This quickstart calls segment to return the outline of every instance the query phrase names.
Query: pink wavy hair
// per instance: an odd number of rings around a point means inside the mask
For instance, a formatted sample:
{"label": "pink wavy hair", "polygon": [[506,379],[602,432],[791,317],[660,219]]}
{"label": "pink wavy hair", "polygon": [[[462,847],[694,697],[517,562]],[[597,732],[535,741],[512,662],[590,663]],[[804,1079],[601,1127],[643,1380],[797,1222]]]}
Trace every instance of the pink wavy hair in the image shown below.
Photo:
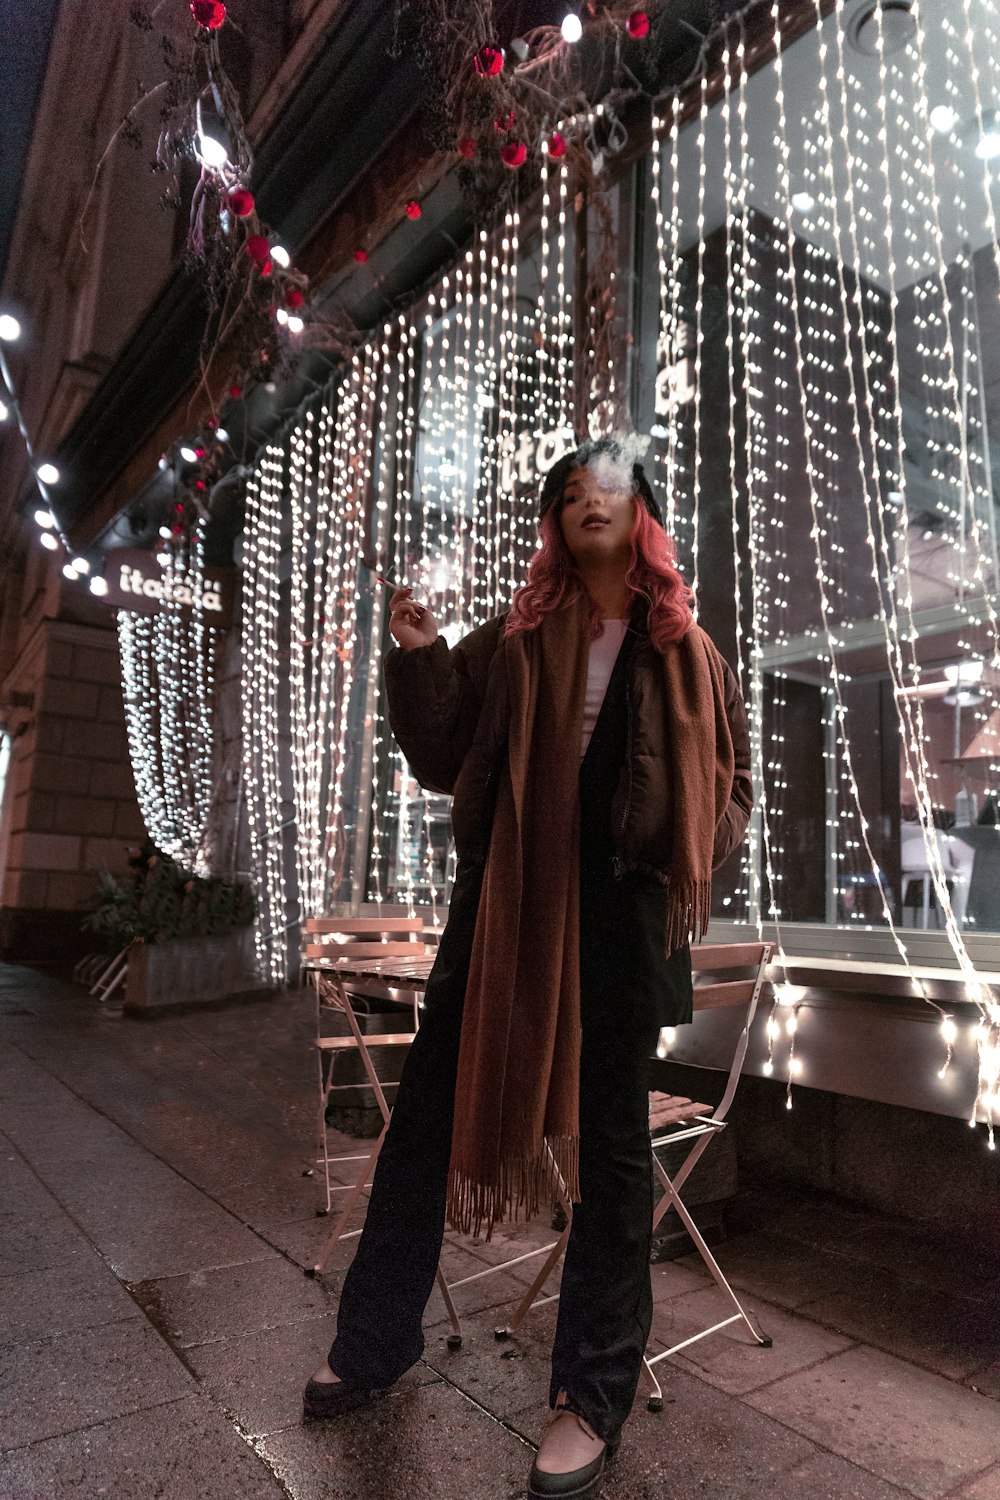
{"label": "pink wavy hair", "polygon": [[[625,579],[632,594],[648,602],[648,632],[655,648],[662,652],[668,643],[679,640],[692,627],[692,593],[677,568],[675,546],[638,497],[631,537],[631,556]],[[558,519],[559,505],[552,505],[539,522],[542,545],[530,562],[527,583],[515,594],[505,627],[506,635],[537,629],[543,618],[585,592],[585,586],[565,542]],[[591,606],[591,626],[594,637],[600,632],[601,618],[597,604]]]}

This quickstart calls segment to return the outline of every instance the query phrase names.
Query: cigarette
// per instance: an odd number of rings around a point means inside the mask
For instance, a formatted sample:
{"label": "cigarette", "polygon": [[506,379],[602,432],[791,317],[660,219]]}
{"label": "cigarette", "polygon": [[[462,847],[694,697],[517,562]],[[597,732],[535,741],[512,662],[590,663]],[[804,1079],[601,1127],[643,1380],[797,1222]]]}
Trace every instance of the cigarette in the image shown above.
{"label": "cigarette", "polygon": [[[362,554],[362,561],[373,575],[375,579],[388,589],[394,591],[399,588],[409,586],[396,581],[389,575],[380,570],[373,554]],[[414,605],[422,614],[427,607],[413,599]]]}

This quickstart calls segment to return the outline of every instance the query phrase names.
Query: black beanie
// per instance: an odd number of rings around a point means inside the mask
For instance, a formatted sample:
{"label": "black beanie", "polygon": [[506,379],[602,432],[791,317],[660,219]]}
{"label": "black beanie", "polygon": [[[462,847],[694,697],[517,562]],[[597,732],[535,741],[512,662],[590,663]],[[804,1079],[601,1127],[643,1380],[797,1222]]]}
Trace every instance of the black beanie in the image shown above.
{"label": "black beanie", "polygon": [[[538,521],[560,500],[568,476],[574,469],[586,467],[590,459],[603,452],[613,457],[621,457],[622,447],[615,438],[603,438],[584,442],[574,450],[564,455],[547,471],[540,491]],[[664,527],[664,517],[640,462],[632,465],[633,482],[637,493],[644,503],[647,510],[660,526]]]}

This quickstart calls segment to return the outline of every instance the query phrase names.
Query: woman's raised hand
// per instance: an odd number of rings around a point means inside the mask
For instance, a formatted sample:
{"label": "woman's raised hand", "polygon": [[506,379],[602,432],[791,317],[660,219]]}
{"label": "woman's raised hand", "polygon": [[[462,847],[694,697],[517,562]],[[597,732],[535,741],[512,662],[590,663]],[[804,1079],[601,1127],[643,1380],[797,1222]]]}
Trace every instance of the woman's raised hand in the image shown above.
{"label": "woman's raised hand", "polygon": [[396,590],[391,596],[389,630],[402,649],[407,650],[432,644],[438,635],[438,629],[432,613],[426,606],[416,603],[412,598],[412,591],[408,586]]}

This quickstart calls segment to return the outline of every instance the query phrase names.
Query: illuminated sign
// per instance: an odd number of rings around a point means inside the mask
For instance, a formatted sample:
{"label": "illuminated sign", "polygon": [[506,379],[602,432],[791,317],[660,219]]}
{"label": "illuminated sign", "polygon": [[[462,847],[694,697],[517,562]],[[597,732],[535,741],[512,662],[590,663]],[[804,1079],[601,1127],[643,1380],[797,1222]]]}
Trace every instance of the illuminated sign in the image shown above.
{"label": "illuminated sign", "polygon": [[228,626],[232,619],[233,587],[233,569],[205,568],[200,590],[194,590],[185,580],[168,578],[152,553],[140,549],[116,548],[106,553],[104,575],[108,588],[102,601],[113,607],[146,614],[158,613],[165,605],[179,605],[185,611],[201,610],[206,624]]}

